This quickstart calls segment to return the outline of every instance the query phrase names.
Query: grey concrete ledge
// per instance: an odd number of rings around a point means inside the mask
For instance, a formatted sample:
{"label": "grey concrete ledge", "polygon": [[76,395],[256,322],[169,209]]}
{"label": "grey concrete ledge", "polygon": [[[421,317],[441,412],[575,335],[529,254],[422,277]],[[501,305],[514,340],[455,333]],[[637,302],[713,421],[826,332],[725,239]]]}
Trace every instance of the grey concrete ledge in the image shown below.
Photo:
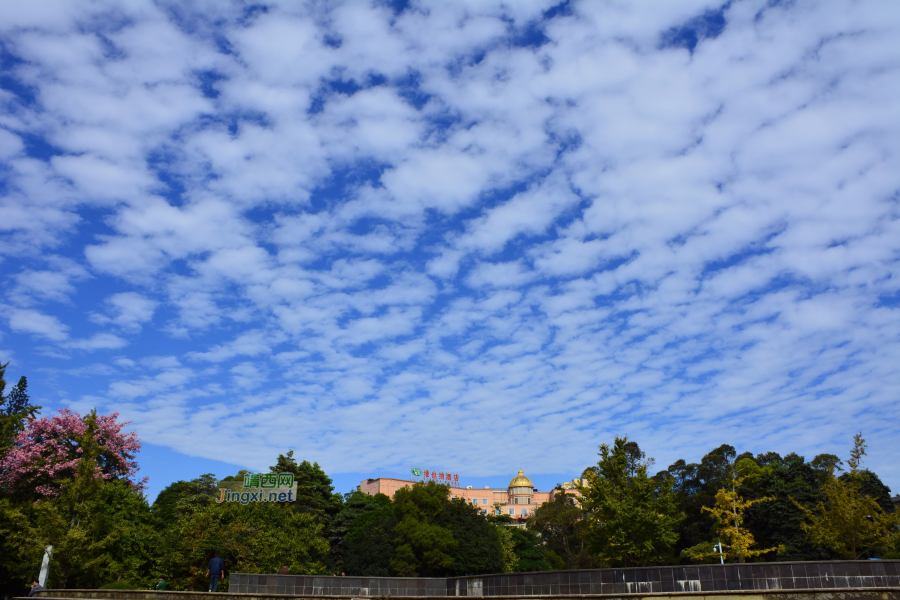
{"label": "grey concrete ledge", "polygon": [[900,587],[900,560],[880,561],[836,561],[645,567],[495,574],[445,578],[381,577],[230,573],[228,579],[229,594],[222,593],[137,590],[46,590],[39,593],[38,598],[49,600],[65,598],[91,600],[148,600],[151,593],[160,600],[189,600],[195,594],[228,597],[238,596],[246,600],[288,597],[318,599],[377,598],[386,597],[407,600],[462,598],[521,599],[554,598],[622,598],[672,596],[695,598],[738,596],[742,597],[775,594],[783,600],[793,593],[817,600],[878,600],[876,593],[894,594]]}
{"label": "grey concrete ledge", "polygon": [[[597,594],[553,596],[554,600],[634,600],[638,598],[651,598],[655,599],[671,597],[681,600],[727,600],[731,598],[744,600],[900,600],[900,586],[895,587],[847,589],[843,588],[804,590],[742,590],[702,592],[682,592],[616,595],[612,594]],[[352,600],[363,597],[350,595],[340,596],[292,595],[278,594],[241,594],[180,591],[124,590],[50,590],[40,591],[35,595],[43,600],[197,600],[201,596],[214,600],[283,600],[287,598],[298,598],[306,600]],[[548,596],[483,596],[483,600],[539,600]],[[445,600],[446,596],[411,596],[409,600]],[[15,600],[30,600],[25,598]]]}
{"label": "grey concrete ledge", "polygon": [[746,591],[848,589],[876,589],[900,587],[900,561],[833,561],[644,567],[495,574],[442,578],[282,575],[230,573],[229,590],[234,593],[320,597],[498,597],[512,598],[549,597],[616,596],[686,592],[699,594],[715,592]]}

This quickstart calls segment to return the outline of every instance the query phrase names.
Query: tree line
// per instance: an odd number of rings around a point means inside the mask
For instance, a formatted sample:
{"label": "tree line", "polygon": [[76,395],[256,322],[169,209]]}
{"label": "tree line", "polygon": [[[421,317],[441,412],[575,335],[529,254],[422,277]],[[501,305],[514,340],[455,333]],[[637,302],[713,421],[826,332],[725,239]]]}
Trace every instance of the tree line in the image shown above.
{"label": "tree line", "polygon": [[597,463],[585,469],[579,498],[558,489],[553,501],[538,507],[523,528],[512,526],[508,515],[490,514],[451,496],[448,487],[429,481],[398,490],[394,496],[335,493],[331,480],[317,463],[296,459],[290,450],[278,456],[270,472],[293,473],[298,486],[296,502],[216,503],[219,487],[240,486],[244,470],[218,481],[212,473],[170,484],[150,505],[136,473],[140,442],[134,432],[126,432],[117,415],[80,414],[64,409],[52,417],[38,418],[39,407],[30,404],[24,377],[5,395],[5,365],[0,365],[0,584],[4,596],[20,595],[36,576],[47,547],[52,545],[50,587],[149,589],[161,574],[175,590],[205,590],[205,569],[215,549],[221,551],[228,572],[273,573],[284,563],[295,574],[391,576],[447,576],[560,569],[683,563],[816,560],[900,556],[900,515],[890,501],[890,491],[873,472],[861,468],[866,442],[858,435],[846,463],[831,455],[819,455],[809,461],[795,454],[739,454],[729,445],[721,445],[694,464],[680,460],[651,476],[652,462],[635,442],[622,438],[601,445]]}

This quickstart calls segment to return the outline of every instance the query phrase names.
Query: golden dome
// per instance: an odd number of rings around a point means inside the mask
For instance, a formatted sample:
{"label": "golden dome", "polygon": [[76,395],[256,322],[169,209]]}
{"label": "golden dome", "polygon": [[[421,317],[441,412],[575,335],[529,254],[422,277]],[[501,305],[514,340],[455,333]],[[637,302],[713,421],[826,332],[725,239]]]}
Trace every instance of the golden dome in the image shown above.
{"label": "golden dome", "polygon": [[512,479],[509,484],[508,488],[521,487],[527,487],[532,488],[534,487],[532,482],[529,478],[525,476],[522,469],[519,469],[517,476]]}

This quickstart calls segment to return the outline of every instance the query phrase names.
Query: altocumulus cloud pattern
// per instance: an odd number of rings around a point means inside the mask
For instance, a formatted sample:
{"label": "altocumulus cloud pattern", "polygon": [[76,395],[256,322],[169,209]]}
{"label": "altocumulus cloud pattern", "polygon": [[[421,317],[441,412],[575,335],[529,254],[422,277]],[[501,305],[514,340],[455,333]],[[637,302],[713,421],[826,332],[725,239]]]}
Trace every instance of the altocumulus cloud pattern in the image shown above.
{"label": "altocumulus cloud pattern", "polygon": [[3,292],[1,353],[14,373],[27,373],[45,415],[61,406],[121,412],[146,442],[260,469],[288,447],[336,472],[437,465],[477,475],[579,471],[593,460],[597,444],[627,433],[663,465],[679,456],[692,460],[725,441],[742,450],[846,454],[853,433],[862,430],[870,445],[869,465],[896,488],[900,482],[895,450],[900,432],[900,159],[900,2],[509,2],[335,3],[3,2],[0,29],[0,172]]}

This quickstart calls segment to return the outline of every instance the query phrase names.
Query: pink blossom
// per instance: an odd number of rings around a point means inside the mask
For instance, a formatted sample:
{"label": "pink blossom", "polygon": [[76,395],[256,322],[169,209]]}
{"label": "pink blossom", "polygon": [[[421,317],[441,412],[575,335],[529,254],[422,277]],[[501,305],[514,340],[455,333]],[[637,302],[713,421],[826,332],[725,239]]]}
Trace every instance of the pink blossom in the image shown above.
{"label": "pink blossom", "polygon": [[[60,481],[74,478],[83,451],[78,442],[87,431],[87,418],[65,408],[59,410],[59,415],[47,418],[29,420],[24,430],[17,435],[13,446],[0,461],[0,486],[22,493],[35,493],[42,496],[59,496]],[[122,429],[131,422],[117,423],[118,413],[96,416],[95,440],[100,452],[92,469],[95,477],[100,477],[106,480],[125,479],[134,489],[143,490],[147,481],[146,477],[136,482],[131,479],[138,470],[138,465],[134,458],[141,448],[141,444],[135,432],[122,433]]]}

